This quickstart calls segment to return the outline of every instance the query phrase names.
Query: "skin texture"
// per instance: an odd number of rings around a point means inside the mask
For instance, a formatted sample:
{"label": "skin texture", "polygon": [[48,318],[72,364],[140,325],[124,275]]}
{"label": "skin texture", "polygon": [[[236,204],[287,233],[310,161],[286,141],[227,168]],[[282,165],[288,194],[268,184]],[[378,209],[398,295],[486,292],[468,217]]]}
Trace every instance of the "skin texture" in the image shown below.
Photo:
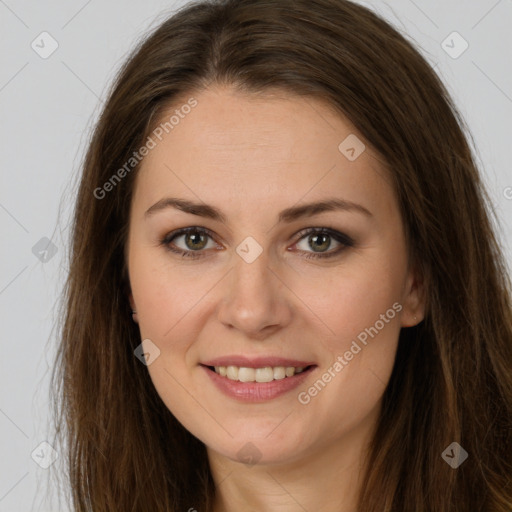
{"label": "skin texture", "polygon": [[[321,101],[277,92],[256,95],[238,92],[227,86],[219,86],[196,93],[197,105],[145,158],[137,177],[131,211],[127,252],[132,304],[143,340],[150,339],[161,353],[147,369],[164,404],[191,433],[205,443],[216,485],[216,510],[293,511],[300,509],[344,512],[353,511],[365,451],[379,414],[381,398],[392,371],[400,328],[418,324],[424,316],[423,283],[408,260],[403,225],[387,172],[369,147],[354,161],[349,161],[337,147],[350,134],[358,134],[354,127]],[[313,361],[318,365],[301,387],[274,399],[259,403],[242,403],[223,395],[212,383],[199,362],[231,354],[251,356],[277,356]],[[360,333],[373,325],[397,302],[402,308],[307,405],[298,402],[298,393],[308,389],[345,352]],[[331,211],[285,223],[277,223],[278,212],[288,207],[334,197],[358,203],[370,211],[371,217],[355,211]],[[214,235],[206,238],[201,258],[184,258],[169,251],[160,241],[171,231],[191,226],[208,228]],[[330,228],[350,236],[355,244],[330,259],[305,258],[321,251],[299,232],[307,228]],[[167,208],[146,216],[145,211],[161,199],[170,196],[213,205],[225,213],[226,223]],[[235,250],[250,235],[264,250],[252,263],[245,262]],[[237,454],[250,441],[257,449],[257,465],[245,465]],[[198,242],[180,235],[171,242],[179,249],[193,251]],[[342,245],[331,237],[326,252],[334,253]]]}

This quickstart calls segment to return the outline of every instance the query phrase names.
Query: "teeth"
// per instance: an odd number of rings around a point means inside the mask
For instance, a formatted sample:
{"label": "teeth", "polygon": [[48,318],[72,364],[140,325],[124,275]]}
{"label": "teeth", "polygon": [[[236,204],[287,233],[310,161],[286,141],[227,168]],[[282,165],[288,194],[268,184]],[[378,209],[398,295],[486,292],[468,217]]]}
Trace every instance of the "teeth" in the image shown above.
{"label": "teeth", "polygon": [[226,375],[227,377],[228,378],[232,380],[238,380],[238,375],[239,371],[238,367],[232,366],[228,366]]}
{"label": "teeth", "polygon": [[246,367],[226,366],[215,366],[214,368],[216,373],[231,380],[234,380],[242,382],[257,382],[261,383],[270,382],[273,380],[280,380],[286,377],[291,377],[303,371],[305,367],[286,367],[282,366],[276,367],[250,368]]}
{"label": "teeth", "polygon": [[280,380],[285,378],[286,374],[286,372],[285,367],[275,367],[273,370],[273,378],[276,380]]}
{"label": "teeth", "polygon": [[255,369],[251,368],[248,368],[242,367],[238,369],[238,380],[242,382],[251,382],[255,380]]}
{"label": "teeth", "polygon": [[270,382],[275,379],[274,378],[274,371],[272,367],[267,367],[263,368],[259,368],[255,370],[255,381],[261,383],[266,382]]}

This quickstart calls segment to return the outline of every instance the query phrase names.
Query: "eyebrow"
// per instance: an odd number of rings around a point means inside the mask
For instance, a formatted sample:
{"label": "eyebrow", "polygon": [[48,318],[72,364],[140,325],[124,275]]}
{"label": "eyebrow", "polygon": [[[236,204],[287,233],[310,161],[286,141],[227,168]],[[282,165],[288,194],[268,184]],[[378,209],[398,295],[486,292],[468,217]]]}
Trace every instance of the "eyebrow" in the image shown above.
{"label": "eyebrow", "polygon": [[[324,200],[291,207],[283,210],[279,213],[278,222],[285,222],[289,223],[301,218],[332,211],[352,211],[357,212],[369,217],[373,217],[372,213],[362,205],[349,201],[337,198],[329,198]],[[174,208],[187,213],[219,221],[223,223],[227,223],[227,218],[220,210],[213,206],[203,203],[197,203],[187,200],[177,198],[169,197],[160,200],[149,208],[145,213],[145,217],[168,208]]]}

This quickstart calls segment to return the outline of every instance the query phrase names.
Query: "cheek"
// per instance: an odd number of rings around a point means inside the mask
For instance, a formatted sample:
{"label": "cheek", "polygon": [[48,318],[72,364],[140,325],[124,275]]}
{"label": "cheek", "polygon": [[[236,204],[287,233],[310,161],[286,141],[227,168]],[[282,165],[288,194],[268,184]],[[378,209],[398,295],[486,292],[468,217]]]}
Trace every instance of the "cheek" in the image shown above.
{"label": "cheek", "polygon": [[198,394],[197,390],[191,388],[189,358],[194,341],[200,337],[201,326],[197,314],[201,307],[201,299],[212,285],[207,277],[199,278],[196,270],[194,279],[191,272],[184,271],[155,256],[138,257],[134,255],[131,279],[132,292],[137,306],[141,339],[150,339],[160,350],[159,355],[147,368],[155,389],[166,406],[188,429],[193,429],[198,420],[207,421],[206,417],[201,416],[205,411],[190,397]]}
{"label": "cheek", "polygon": [[[400,328],[401,290],[404,277],[402,255],[387,253],[381,249],[367,252],[367,256],[355,265],[342,265],[332,272],[328,280],[320,278],[308,280],[308,295],[305,287],[297,291],[298,295],[307,297],[307,306],[321,321],[323,337],[319,337],[324,355],[322,366],[328,371],[320,375],[313,388],[301,390],[305,392],[303,403],[309,401],[316,415],[335,415],[333,424],[359,421],[374,407],[382,395],[393,368]],[[317,394],[323,397],[316,399]]]}
{"label": "cheek", "polygon": [[390,324],[399,324],[399,307],[393,308],[393,304],[400,303],[404,275],[399,256],[390,257],[377,249],[355,264],[348,262],[326,272],[319,271],[307,279],[297,279],[294,285],[294,290],[303,300],[311,318],[313,314],[319,319],[322,331],[331,341],[331,349],[341,350],[364,329],[374,325],[381,315],[387,315]]}
{"label": "cheek", "polygon": [[323,358],[322,371],[306,387],[299,389],[297,398],[304,414],[319,421],[311,425],[304,442],[311,442],[320,437],[327,443],[337,438],[341,432],[350,432],[356,429],[377,411],[393,369],[400,330],[399,313],[402,307],[398,302],[394,302],[384,293],[377,297],[370,293],[366,295],[356,290],[352,293],[347,292],[353,301],[346,300],[340,308],[334,308],[331,315],[327,320],[335,334],[324,338],[322,345]]}
{"label": "cheek", "polygon": [[132,291],[137,307],[141,336],[157,340],[161,343],[165,343],[169,340],[177,340],[176,334],[181,326],[205,294],[205,290],[210,287],[208,278],[199,276],[198,271],[191,268],[187,269],[169,263],[165,256],[152,254],[150,250],[144,255],[141,250],[141,254],[134,253],[131,260],[131,269],[130,278]]}

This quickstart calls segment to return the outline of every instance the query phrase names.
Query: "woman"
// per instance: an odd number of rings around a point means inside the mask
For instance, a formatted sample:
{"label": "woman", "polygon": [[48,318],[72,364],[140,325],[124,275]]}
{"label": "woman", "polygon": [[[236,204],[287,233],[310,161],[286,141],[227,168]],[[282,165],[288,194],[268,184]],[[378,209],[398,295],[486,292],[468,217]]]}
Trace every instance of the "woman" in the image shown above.
{"label": "woman", "polygon": [[59,434],[66,438],[73,506],[78,510],[159,510],[166,511],[301,510],[385,512],[507,511],[511,510],[512,326],[510,281],[492,226],[489,203],[463,130],[464,124],[438,77],[411,44],[370,10],[346,0],[221,0],[191,4],[167,20],[139,46],[120,72],[95,131],[85,160],[76,207],[61,347],[55,365]]}

